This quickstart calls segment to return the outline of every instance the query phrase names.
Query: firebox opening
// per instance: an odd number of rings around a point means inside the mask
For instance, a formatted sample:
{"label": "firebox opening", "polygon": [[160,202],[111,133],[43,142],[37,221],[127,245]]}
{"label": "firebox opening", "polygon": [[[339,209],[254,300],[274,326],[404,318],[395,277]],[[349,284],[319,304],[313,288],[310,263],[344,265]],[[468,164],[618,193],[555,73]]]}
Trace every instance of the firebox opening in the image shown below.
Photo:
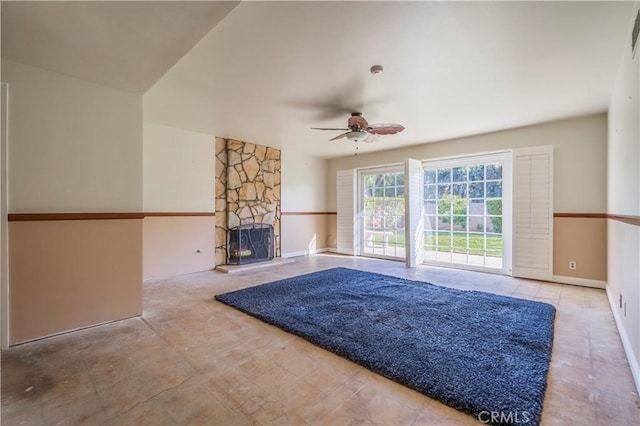
{"label": "firebox opening", "polygon": [[228,245],[228,255],[227,264],[245,264],[271,260],[274,258],[274,233],[272,225],[264,224],[249,224],[232,228],[229,232]]}

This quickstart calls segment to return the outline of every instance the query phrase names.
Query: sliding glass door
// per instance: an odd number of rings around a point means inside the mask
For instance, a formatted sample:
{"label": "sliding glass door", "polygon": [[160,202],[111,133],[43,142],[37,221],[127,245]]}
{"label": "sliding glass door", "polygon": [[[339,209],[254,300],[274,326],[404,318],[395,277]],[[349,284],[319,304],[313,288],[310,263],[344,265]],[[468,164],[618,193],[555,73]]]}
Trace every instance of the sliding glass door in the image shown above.
{"label": "sliding glass door", "polygon": [[405,257],[405,208],[404,185],[404,171],[400,167],[361,171],[359,175],[361,208],[362,216],[360,234],[361,254],[369,256],[397,259]]}
{"label": "sliding glass door", "polygon": [[510,201],[505,186],[505,173],[508,169],[507,156],[494,155],[477,158],[429,162],[424,164],[424,188],[425,262],[451,264],[489,270],[501,271],[505,270],[505,215],[508,211],[504,205]]}

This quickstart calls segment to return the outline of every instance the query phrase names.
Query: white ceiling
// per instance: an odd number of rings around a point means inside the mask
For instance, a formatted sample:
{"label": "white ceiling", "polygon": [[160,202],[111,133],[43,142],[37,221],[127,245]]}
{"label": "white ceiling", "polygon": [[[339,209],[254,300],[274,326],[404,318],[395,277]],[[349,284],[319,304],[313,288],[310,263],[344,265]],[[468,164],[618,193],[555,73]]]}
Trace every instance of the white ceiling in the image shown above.
{"label": "white ceiling", "polygon": [[[238,5],[203,2],[201,7],[158,2],[84,3],[80,10],[60,2],[38,4],[37,13],[21,7],[7,18],[2,1],[2,54],[16,60],[82,78],[133,91],[144,90],[183,54],[178,51],[208,27],[216,26],[144,94],[144,120],[302,152],[325,158],[354,154],[353,141],[327,142],[336,132],[313,130],[309,127],[344,127],[351,109],[361,110],[370,122],[398,122],[407,128],[399,135],[385,136],[374,144],[359,144],[361,153],[487,132],[585,114],[606,111],[620,58],[627,46],[633,2],[243,2]],[[63,33],[53,51],[40,39]],[[385,66],[385,73],[373,76],[368,69],[376,63]],[[117,52],[129,66],[121,69],[113,62]],[[117,36],[117,47],[105,43],[105,39]],[[94,62],[109,68],[96,71]],[[334,110],[343,110],[341,114],[329,117]],[[105,25],[118,32],[105,32]],[[28,28],[17,28],[28,21]]]}
{"label": "white ceiling", "polygon": [[1,4],[2,20],[2,57],[100,84],[136,93],[144,93],[227,14],[240,2],[143,2],[123,1],[113,2],[55,1],[33,2],[3,0]]}

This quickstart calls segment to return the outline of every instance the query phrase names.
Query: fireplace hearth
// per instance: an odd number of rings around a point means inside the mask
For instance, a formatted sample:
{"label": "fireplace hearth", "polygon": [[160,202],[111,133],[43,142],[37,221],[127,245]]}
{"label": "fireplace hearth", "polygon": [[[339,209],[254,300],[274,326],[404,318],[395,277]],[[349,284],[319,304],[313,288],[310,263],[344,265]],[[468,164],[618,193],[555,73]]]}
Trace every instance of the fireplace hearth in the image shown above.
{"label": "fireplace hearth", "polygon": [[274,233],[272,225],[264,224],[250,224],[235,227],[229,230],[228,246],[227,251],[228,255],[227,264],[234,265],[246,264],[272,260],[274,257]]}

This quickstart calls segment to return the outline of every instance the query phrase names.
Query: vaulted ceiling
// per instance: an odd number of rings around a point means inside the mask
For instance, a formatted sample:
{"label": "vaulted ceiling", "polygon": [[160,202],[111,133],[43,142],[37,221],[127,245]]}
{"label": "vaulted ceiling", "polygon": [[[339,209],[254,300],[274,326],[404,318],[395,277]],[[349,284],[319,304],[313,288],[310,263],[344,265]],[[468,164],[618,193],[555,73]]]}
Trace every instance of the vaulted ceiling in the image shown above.
{"label": "vaulted ceiling", "polygon": [[[327,140],[340,132],[314,131],[310,127],[344,127],[351,110],[361,111],[370,122],[397,122],[407,127],[403,133],[383,137],[374,144],[360,144],[361,153],[494,131],[580,115],[606,111],[621,55],[630,53],[628,32],[633,2],[307,2],[33,2],[18,3],[2,1],[2,57],[144,95],[144,116],[146,121],[303,152],[324,158],[354,154],[353,142],[343,139],[332,143]],[[372,75],[368,69],[375,64],[384,65],[384,73]]]}
{"label": "vaulted ceiling", "polygon": [[77,1],[2,1],[2,57],[100,84],[136,93],[144,93],[222,19],[240,2],[192,2],[100,1],[95,2]]}

